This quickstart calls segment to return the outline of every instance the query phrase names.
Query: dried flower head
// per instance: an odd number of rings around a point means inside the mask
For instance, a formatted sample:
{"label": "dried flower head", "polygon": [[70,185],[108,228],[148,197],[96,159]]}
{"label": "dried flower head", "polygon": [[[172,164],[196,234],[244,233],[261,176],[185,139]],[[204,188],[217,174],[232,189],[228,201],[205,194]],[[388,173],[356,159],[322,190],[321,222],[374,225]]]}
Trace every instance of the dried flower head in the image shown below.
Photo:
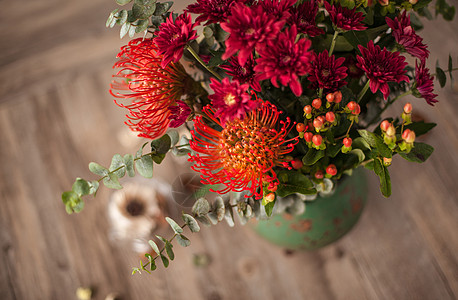
{"label": "dried flower head", "polygon": [[[194,163],[192,169],[201,173],[202,183],[207,184],[222,184],[226,187],[216,192],[223,194],[233,190],[239,192],[246,190],[250,192],[249,196],[253,195],[258,199],[262,198],[264,187],[276,187],[279,183],[274,167],[279,166],[288,166],[286,155],[291,152],[298,141],[297,138],[291,139],[285,138],[293,126],[288,117],[286,122],[279,121],[280,112],[272,105],[263,101],[260,106],[246,115],[244,119],[235,119],[226,123],[220,132],[204,123],[202,117],[198,116],[195,120],[195,130],[191,132],[193,138],[190,142],[191,148],[197,153],[188,159]],[[222,125],[211,108],[207,107],[203,110],[207,116],[220,126]]]}

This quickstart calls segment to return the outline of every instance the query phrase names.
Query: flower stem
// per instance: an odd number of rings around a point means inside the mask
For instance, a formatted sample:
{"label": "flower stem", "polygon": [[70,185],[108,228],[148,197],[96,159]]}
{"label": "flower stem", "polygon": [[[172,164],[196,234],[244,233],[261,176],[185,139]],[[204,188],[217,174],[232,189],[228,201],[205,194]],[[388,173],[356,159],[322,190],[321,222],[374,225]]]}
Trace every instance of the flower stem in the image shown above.
{"label": "flower stem", "polygon": [[339,33],[337,29],[334,33],[330,48],[329,53],[329,57],[331,57],[332,53],[333,53],[336,42],[337,37]]}
{"label": "flower stem", "polygon": [[391,100],[389,100],[381,111],[367,124],[366,128],[373,124],[382,114],[389,106],[399,99],[405,96],[412,94],[412,90],[409,90],[404,93],[397,96]]}
{"label": "flower stem", "polygon": [[222,79],[223,78],[212,69],[205,64],[199,56],[192,48],[193,47],[187,46],[187,49],[193,56],[204,68],[218,79],[221,81]]}
{"label": "flower stem", "polygon": [[367,91],[370,85],[370,80],[368,79],[365,85],[359,94],[356,102],[359,103]]}

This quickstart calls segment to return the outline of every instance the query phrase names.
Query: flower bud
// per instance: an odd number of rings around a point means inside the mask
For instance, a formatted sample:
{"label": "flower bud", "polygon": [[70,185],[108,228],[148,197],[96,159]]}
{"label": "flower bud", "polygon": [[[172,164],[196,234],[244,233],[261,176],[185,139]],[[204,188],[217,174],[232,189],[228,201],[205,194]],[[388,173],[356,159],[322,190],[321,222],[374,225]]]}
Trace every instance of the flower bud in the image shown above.
{"label": "flower bud", "polygon": [[266,195],[265,194],[264,199],[266,204],[274,201],[275,199],[275,195],[274,193],[270,193]]}
{"label": "flower bud", "polygon": [[344,146],[348,148],[351,147],[352,143],[352,139],[348,137],[347,137],[343,139],[343,142]]}
{"label": "flower bud", "polygon": [[323,179],[324,175],[322,170],[317,170],[319,171],[316,171],[314,176],[315,176],[316,179]]}
{"label": "flower bud", "polygon": [[322,136],[320,135],[314,135],[312,138],[313,145],[314,143],[316,146],[320,146],[322,143]]}
{"label": "flower bud", "polygon": [[309,105],[304,106],[304,110],[303,108],[305,114],[311,114],[312,110],[312,107]]}
{"label": "flower bud", "polygon": [[410,114],[412,111],[412,105],[409,103],[407,103],[405,104],[403,109],[405,114]]}
{"label": "flower bud", "polygon": [[361,111],[360,105],[358,104],[357,103],[355,108],[352,112],[352,114],[357,115],[359,115]]}
{"label": "flower bud", "polygon": [[378,3],[382,6],[387,6],[389,4],[389,0],[378,0]]}
{"label": "flower bud", "polygon": [[405,129],[403,133],[402,134],[402,139],[407,143],[412,143],[414,142],[416,137],[415,132],[409,129]]}
{"label": "flower bud", "polygon": [[313,137],[313,133],[311,132],[305,132],[304,134],[304,138],[306,142],[311,142]]}
{"label": "flower bud", "polygon": [[381,130],[385,132],[387,131],[391,124],[390,123],[388,120],[384,120],[380,125]]}
{"label": "flower bud", "polygon": [[323,124],[323,123],[320,118],[316,118],[315,120],[314,118],[313,125],[314,126],[316,131],[318,131],[322,128]]}
{"label": "flower bud", "polygon": [[328,123],[333,123],[335,120],[335,114],[332,112],[327,112],[326,115],[326,121],[330,122]]}
{"label": "flower bud", "polygon": [[392,158],[389,158],[383,157],[383,164],[386,166],[390,166],[392,162]]}
{"label": "flower bud", "polygon": [[305,131],[306,127],[303,123],[298,123],[296,126],[296,128],[298,132],[302,132]]}
{"label": "flower bud", "polygon": [[335,165],[334,164],[330,164],[326,169],[326,173],[332,176],[335,176],[337,173],[337,169]]}
{"label": "flower bud", "polygon": [[321,99],[319,98],[317,98],[312,101],[312,105],[315,109],[319,109],[321,107],[322,103]]}
{"label": "flower bud", "polygon": [[303,163],[301,159],[297,158],[296,158],[291,161],[291,163],[292,167],[297,170],[298,169],[299,169],[303,167]]}
{"label": "flower bud", "polygon": [[386,135],[389,137],[394,137],[396,133],[396,131],[395,127],[391,124],[390,125],[387,129],[386,131]]}
{"label": "flower bud", "polygon": [[336,103],[340,103],[342,99],[342,93],[340,91],[336,91],[335,93],[334,91],[334,102]]}
{"label": "flower bud", "polygon": [[351,111],[354,111],[356,107],[357,103],[355,101],[351,101],[347,104],[347,108]]}
{"label": "flower bud", "polygon": [[333,93],[328,93],[326,96],[326,100],[330,103],[332,103],[334,101],[334,97],[335,97]]}

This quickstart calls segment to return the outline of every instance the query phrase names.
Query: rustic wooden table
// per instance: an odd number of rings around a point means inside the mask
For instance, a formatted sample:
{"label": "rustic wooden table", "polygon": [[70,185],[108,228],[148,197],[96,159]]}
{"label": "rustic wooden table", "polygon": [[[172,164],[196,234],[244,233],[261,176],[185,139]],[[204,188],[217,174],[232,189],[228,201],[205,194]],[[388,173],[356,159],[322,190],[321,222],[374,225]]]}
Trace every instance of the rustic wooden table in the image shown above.
{"label": "rustic wooden table", "polygon": [[[107,91],[117,50],[127,40],[119,40],[116,30],[105,29],[104,25],[107,13],[116,6],[113,0],[88,0],[70,1],[45,0],[41,1],[1,1],[0,22],[0,139],[0,299],[76,299],[75,292],[78,287],[93,287],[95,300],[114,292],[123,299],[456,299],[458,295],[458,98],[458,92],[449,84],[439,92],[440,103],[433,108],[416,99],[411,99],[415,109],[427,119],[438,123],[437,129],[423,139],[437,148],[431,158],[423,165],[410,164],[397,158],[390,169],[393,183],[393,195],[387,200],[380,195],[377,177],[369,175],[370,200],[360,222],[352,232],[338,242],[319,251],[289,253],[261,239],[247,227],[228,228],[224,223],[191,236],[192,244],[187,250],[176,246],[176,259],[166,272],[162,269],[151,275],[130,275],[131,267],[138,265],[138,256],[126,247],[109,241],[106,208],[111,191],[102,188],[96,199],[89,199],[85,210],[82,214],[67,216],[60,199],[61,191],[68,189],[76,176],[92,178],[86,167],[89,161],[97,161],[107,165],[114,153],[133,153],[142,141],[134,139],[130,146],[124,146],[118,136],[124,131],[123,110],[114,105]],[[442,65],[446,65],[449,52],[458,60],[458,22],[448,23],[439,20],[427,23],[428,28],[421,33],[431,49],[430,68],[439,57]],[[172,181],[180,165],[168,158],[164,167],[156,169],[156,175]],[[212,260],[207,267],[195,267],[192,262],[194,254],[207,254]]]}

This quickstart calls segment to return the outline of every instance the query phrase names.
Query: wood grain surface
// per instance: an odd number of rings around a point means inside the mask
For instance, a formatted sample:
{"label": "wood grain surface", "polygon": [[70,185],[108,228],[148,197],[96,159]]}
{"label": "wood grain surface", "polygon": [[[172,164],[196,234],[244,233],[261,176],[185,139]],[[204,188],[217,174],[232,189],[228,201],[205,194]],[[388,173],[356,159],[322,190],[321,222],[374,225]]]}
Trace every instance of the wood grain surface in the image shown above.
{"label": "wood grain surface", "polygon": [[[162,267],[153,274],[131,275],[131,267],[138,265],[139,257],[128,245],[110,241],[107,205],[111,191],[102,187],[96,199],[89,198],[84,211],[77,215],[68,216],[60,199],[61,192],[70,188],[75,177],[93,178],[87,168],[89,161],[96,161],[108,166],[113,153],[134,153],[143,140],[133,138],[126,145],[123,110],[114,105],[108,90],[116,53],[126,40],[119,40],[118,31],[104,28],[106,16],[117,5],[111,0],[90,0],[68,1],[46,0],[0,1],[0,104],[0,299],[75,299],[77,287],[90,287],[94,290],[93,299],[103,299],[113,292],[121,299],[441,299],[456,299],[458,295],[458,87],[450,85],[438,90],[440,102],[433,108],[418,99],[411,98],[414,108],[425,120],[439,123],[437,128],[423,139],[437,149],[424,165],[408,163],[397,157],[390,168],[394,195],[387,199],[381,197],[376,176],[369,174],[369,201],[360,221],[352,232],[334,244],[314,252],[288,252],[263,240],[247,227],[230,228],[224,224],[202,230],[200,234],[189,234],[193,244],[187,249],[176,246],[176,259],[165,272]],[[450,52],[458,62],[458,22],[426,21],[427,28],[421,33],[431,50],[430,67],[434,67],[436,59],[445,67]],[[155,172],[155,176],[171,182],[184,167],[181,161],[168,158]],[[212,260],[208,265],[198,267],[193,264],[194,255],[206,255]],[[399,104],[391,109],[392,114],[401,110]],[[187,3],[178,1],[177,12]]]}

